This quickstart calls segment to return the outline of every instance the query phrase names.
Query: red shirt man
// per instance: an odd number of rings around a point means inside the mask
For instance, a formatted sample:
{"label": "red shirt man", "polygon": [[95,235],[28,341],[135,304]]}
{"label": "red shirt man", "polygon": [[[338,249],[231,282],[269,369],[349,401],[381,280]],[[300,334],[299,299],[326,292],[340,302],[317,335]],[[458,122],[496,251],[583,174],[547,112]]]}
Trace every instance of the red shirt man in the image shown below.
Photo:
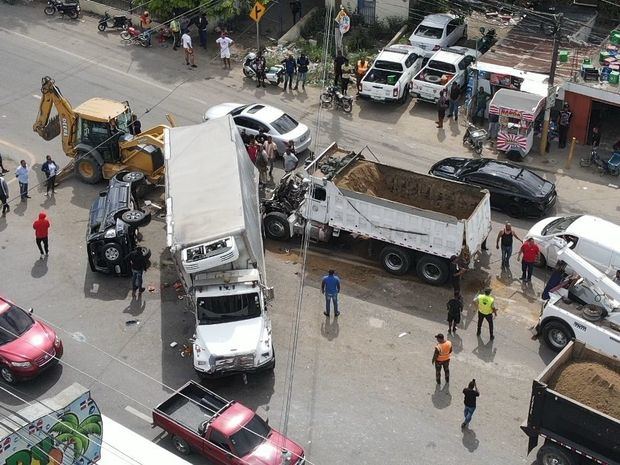
{"label": "red shirt man", "polygon": [[534,265],[537,260],[540,253],[540,249],[538,245],[534,242],[533,238],[528,238],[522,245],[519,252],[518,256],[518,260],[521,259],[522,263],[522,275],[521,280],[525,282],[530,282]]}
{"label": "red shirt man", "polygon": [[37,246],[40,252],[40,258],[42,259],[49,255],[48,236],[48,232],[51,224],[47,218],[45,212],[39,212],[38,219],[33,222],[33,228],[35,231],[35,237]]}

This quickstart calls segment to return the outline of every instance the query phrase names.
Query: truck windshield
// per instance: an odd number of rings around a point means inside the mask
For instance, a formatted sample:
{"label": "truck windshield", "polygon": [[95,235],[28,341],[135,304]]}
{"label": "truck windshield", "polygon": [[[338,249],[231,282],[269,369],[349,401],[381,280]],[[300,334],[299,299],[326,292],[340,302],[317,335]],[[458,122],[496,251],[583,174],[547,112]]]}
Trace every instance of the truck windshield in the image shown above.
{"label": "truck windshield", "polygon": [[255,416],[242,428],[230,437],[231,441],[235,448],[238,457],[244,457],[246,456],[257,447],[269,436],[271,429],[265,422],[264,420],[257,415],[253,415]]}
{"label": "truck windshield", "polygon": [[456,67],[452,64],[439,61],[435,60],[430,60],[428,63],[427,67],[432,69],[441,71],[449,73],[456,73]]}
{"label": "truck windshield", "polygon": [[247,294],[219,296],[215,297],[203,297],[197,299],[197,314],[201,325],[216,324],[224,322],[244,320],[259,317],[261,314],[260,300],[257,293],[251,293]]}
{"label": "truck windshield", "polygon": [[563,232],[575,221],[582,216],[580,215],[573,216],[569,216],[556,219],[551,222],[543,228],[542,233],[544,235],[557,234]]}
{"label": "truck windshield", "polygon": [[15,306],[9,305],[4,312],[0,313],[0,345],[13,341],[30,329],[34,323],[34,321],[26,312]]}

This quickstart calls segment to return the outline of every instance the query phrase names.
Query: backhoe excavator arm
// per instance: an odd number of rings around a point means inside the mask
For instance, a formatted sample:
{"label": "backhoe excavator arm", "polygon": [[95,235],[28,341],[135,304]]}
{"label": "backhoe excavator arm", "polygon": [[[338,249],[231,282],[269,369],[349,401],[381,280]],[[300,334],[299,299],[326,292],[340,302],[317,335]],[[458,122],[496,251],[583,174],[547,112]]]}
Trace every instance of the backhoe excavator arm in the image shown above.
{"label": "backhoe excavator arm", "polygon": [[[61,134],[63,150],[67,156],[73,157],[75,144],[75,127],[77,118],[69,102],[62,94],[51,77],[47,76],[42,78],[41,93],[41,101],[37,118],[33,126],[33,130],[39,134],[44,140],[50,140]],[[58,115],[50,118],[51,110],[55,105]]]}

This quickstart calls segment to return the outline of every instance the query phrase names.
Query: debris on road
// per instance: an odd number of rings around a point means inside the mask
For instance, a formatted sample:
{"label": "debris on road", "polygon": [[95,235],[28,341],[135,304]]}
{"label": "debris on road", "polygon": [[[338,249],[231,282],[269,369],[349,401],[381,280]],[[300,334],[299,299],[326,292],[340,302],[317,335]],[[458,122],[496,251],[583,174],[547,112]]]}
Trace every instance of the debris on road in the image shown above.
{"label": "debris on road", "polygon": [[126,326],[130,326],[139,325],[140,323],[140,321],[136,319],[132,320],[127,320],[125,323]]}

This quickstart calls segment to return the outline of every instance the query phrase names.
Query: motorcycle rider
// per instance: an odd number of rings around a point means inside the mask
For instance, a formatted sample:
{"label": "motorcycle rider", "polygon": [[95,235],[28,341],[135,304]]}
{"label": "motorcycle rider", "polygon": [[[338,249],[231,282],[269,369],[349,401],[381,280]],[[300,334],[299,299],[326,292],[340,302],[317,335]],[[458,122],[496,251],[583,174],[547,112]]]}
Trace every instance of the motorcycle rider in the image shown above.
{"label": "motorcycle rider", "polygon": [[257,80],[257,87],[261,87],[265,88],[266,86],[265,82],[266,72],[266,60],[263,54],[262,50],[259,50],[256,58],[254,62],[254,67],[256,72]]}

